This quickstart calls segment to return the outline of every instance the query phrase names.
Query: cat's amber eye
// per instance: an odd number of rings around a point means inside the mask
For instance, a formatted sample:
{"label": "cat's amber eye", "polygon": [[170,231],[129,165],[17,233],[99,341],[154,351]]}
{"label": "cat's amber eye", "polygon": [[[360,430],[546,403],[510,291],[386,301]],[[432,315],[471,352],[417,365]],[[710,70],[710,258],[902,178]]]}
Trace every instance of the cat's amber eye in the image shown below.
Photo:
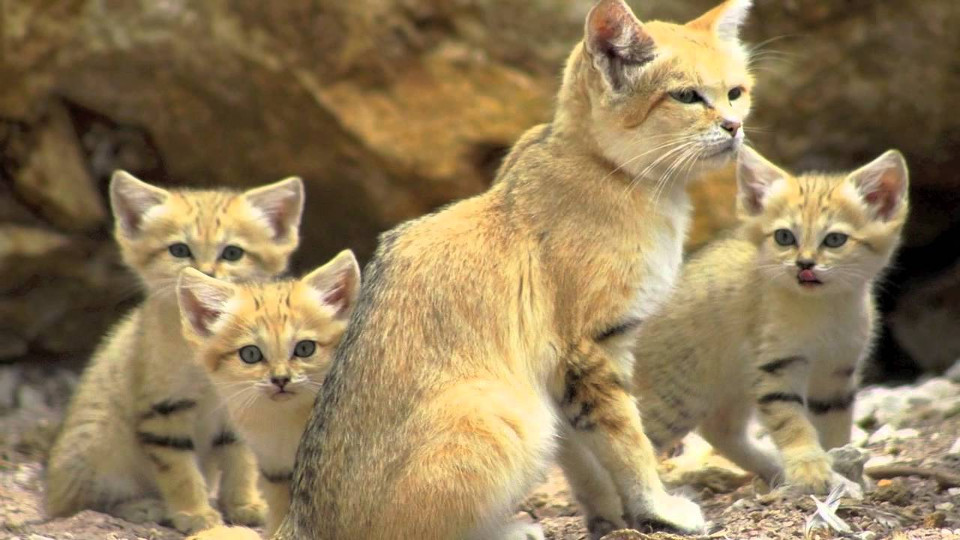
{"label": "cat's amber eye", "polygon": [[295,346],[294,351],[294,355],[297,357],[304,358],[312,356],[316,350],[316,342],[311,340],[303,340],[298,342]]}
{"label": "cat's amber eye", "polygon": [[187,244],[182,242],[178,243],[175,243],[169,246],[168,250],[171,255],[177,258],[187,258],[192,256],[191,250]]}
{"label": "cat's amber eye", "polygon": [[220,258],[226,261],[236,261],[243,257],[244,253],[245,253],[243,249],[237,246],[233,245],[227,245],[221,253]]}
{"label": "cat's amber eye", "polygon": [[732,101],[736,100],[742,96],[743,90],[741,87],[735,87],[728,92],[728,100]]}
{"label": "cat's amber eye", "polygon": [[263,353],[256,345],[248,345],[239,349],[238,354],[242,361],[248,364],[255,364],[263,360]]}
{"label": "cat's amber eye", "polygon": [[702,97],[696,90],[689,88],[671,92],[668,94],[676,101],[686,104],[690,104],[703,101]]}
{"label": "cat's amber eye", "polygon": [[823,241],[823,245],[830,248],[836,248],[840,247],[845,244],[848,238],[847,234],[832,232],[834,233],[829,233],[825,236]]}
{"label": "cat's amber eye", "polygon": [[774,239],[777,244],[781,246],[790,246],[796,244],[796,238],[792,231],[788,229],[777,229],[774,233]]}

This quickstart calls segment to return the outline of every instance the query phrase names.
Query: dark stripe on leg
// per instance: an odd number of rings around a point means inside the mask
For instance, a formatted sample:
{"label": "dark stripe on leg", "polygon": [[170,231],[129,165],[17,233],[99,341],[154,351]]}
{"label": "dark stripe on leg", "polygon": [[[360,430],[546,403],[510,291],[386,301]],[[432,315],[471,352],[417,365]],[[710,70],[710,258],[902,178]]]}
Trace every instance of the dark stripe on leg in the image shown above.
{"label": "dark stripe on leg", "polygon": [[292,480],[293,473],[292,470],[287,471],[273,472],[269,472],[263,469],[260,469],[260,472],[264,479],[271,483],[277,483],[288,482]]}
{"label": "dark stripe on leg", "polygon": [[761,405],[777,402],[792,402],[803,405],[803,399],[797,394],[791,393],[775,392],[773,393],[769,393],[762,396],[756,401]]}
{"label": "dark stripe on leg", "polygon": [[233,432],[229,431],[222,431],[212,442],[212,446],[217,447],[232,444],[237,442],[237,437]]}
{"label": "dark stripe on leg", "polygon": [[155,446],[164,447],[179,450],[194,450],[194,445],[192,440],[188,437],[179,437],[163,436],[145,432],[137,432],[137,438],[141,444]]}
{"label": "dark stripe on leg", "polygon": [[808,400],[807,405],[808,409],[814,414],[819,415],[826,414],[833,411],[840,411],[849,409],[855,400],[855,394],[851,393],[846,395],[836,397],[830,400]]}
{"label": "dark stripe on leg", "polygon": [[181,411],[190,409],[196,406],[196,401],[191,399],[180,399],[178,400],[163,400],[152,405],[150,410],[140,415],[142,419],[146,419],[154,417],[158,415],[166,416]]}
{"label": "dark stripe on leg", "polygon": [[759,369],[769,374],[775,373],[785,368],[798,362],[806,363],[807,359],[801,356],[792,356],[774,360],[761,365]]}

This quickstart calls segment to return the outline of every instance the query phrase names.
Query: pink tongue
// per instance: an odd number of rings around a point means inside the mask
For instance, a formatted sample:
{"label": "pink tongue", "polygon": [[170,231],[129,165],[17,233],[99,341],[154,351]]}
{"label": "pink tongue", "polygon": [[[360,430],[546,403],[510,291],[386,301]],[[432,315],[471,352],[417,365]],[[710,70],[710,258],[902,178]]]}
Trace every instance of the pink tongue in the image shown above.
{"label": "pink tongue", "polygon": [[798,276],[801,281],[816,281],[817,279],[815,274],[812,270],[808,269],[804,269],[799,272]]}

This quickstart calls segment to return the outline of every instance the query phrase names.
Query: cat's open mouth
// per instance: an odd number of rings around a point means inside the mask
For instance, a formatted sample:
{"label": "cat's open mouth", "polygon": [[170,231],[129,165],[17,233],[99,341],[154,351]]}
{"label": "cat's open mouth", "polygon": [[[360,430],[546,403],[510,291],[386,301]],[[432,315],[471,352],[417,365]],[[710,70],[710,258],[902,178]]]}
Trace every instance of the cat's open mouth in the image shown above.
{"label": "cat's open mouth", "polygon": [[798,282],[801,286],[808,287],[814,287],[824,284],[817,277],[815,272],[809,269],[806,269],[799,271],[797,276]]}

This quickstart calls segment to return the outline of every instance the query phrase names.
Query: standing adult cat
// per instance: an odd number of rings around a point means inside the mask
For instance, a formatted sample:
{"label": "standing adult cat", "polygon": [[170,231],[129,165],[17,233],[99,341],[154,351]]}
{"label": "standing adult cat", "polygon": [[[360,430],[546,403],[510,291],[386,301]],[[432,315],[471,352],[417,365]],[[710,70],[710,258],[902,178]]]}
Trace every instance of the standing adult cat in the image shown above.
{"label": "standing adult cat", "polygon": [[[669,291],[679,267],[691,210],[684,190],[687,179],[728,162],[743,138],[741,125],[749,110],[751,81],[747,53],[736,36],[750,2],[731,0],[686,25],[639,21],[622,0],[602,0],[588,13],[584,38],[568,60],[553,122],[534,128],[517,144],[490,191],[386,232],[366,273],[360,299],[300,445],[294,475],[291,509],[278,534],[278,538],[413,538],[422,539],[543,537],[537,527],[505,523],[517,503],[539,479],[558,449],[562,464],[583,505],[592,534],[651,522],[690,532],[703,529],[702,513],[693,502],[666,494],[657,475],[654,454],[627,386],[632,370],[632,334]],[[594,499],[592,484],[599,477],[611,479],[620,498]]]}

